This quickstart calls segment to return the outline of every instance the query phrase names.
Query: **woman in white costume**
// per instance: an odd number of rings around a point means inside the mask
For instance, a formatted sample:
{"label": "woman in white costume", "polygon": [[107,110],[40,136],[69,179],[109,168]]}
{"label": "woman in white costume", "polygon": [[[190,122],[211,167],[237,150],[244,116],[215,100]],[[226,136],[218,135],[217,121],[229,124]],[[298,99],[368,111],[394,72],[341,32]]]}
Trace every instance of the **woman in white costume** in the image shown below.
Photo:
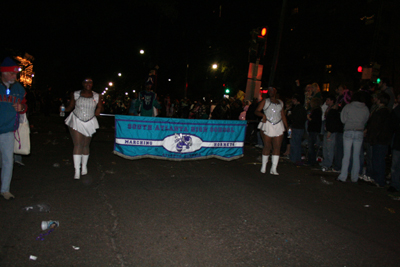
{"label": "woman in white costume", "polygon": [[[70,102],[64,111],[68,112],[72,111],[65,121],[65,123],[68,127],[74,144],[73,157],[75,172],[74,179],[80,179],[80,175],[87,175],[87,164],[89,156],[89,147],[92,135],[95,133],[99,126],[96,116],[99,116],[102,109],[102,100],[99,94],[93,91],[92,92],[93,82],[91,78],[86,78],[83,82],[83,89],[72,93]],[[80,173],[81,166],[82,164],[82,170]]]}
{"label": "woman in white costume", "polygon": [[285,114],[283,102],[276,98],[277,92],[276,88],[268,87],[268,93],[270,98],[266,98],[260,102],[255,112],[256,115],[262,117],[262,121],[259,123],[258,128],[260,132],[264,145],[262,153],[262,163],[261,172],[264,173],[266,172],[266,167],[271,150],[272,148],[272,155],[271,159],[272,163],[272,166],[270,170],[270,174],[279,175],[276,170],[279,160],[280,151],[282,142],[284,136],[283,134],[288,128],[287,122]]}

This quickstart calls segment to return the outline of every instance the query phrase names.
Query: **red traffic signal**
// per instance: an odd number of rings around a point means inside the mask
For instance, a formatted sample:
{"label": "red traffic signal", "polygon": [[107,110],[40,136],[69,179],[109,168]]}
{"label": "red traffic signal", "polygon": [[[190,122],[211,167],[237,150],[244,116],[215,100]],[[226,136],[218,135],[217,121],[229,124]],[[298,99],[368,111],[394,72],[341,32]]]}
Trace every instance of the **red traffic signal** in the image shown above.
{"label": "red traffic signal", "polygon": [[261,29],[261,35],[262,37],[266,36],[267,32],[267,28],[265,27]]}
{"label": "red traffic signal", "polygon": [[259,41],[260,41],[264,42],[267,38],[268,28],[266,27],[259,27],[254,29],[249,33],[251,33],[252,39],[253,42],[256,43]]}
{"label": "red traffic signal", "polygon": [[363,70],[362,66],[358,66],[357,70],[359,73],[363,72]]}
{"label": "red traffic signal", "polygon": [[268,27],[257,27],[259,28],[255,28],[250,32],[251,34],[251,38],[249,50],[249,62],[254,62],[258,59],[261,59],[264,55],[265,57],[267,42]]}

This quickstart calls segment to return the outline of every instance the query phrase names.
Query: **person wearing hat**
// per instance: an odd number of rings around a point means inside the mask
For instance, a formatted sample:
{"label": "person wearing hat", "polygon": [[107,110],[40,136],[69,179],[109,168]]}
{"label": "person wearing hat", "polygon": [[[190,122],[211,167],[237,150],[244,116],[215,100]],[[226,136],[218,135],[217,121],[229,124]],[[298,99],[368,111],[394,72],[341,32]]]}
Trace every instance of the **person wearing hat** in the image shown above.
{"label": "person wearing hat", "polygon": [[93,82],[92,78],[85,78],[82,84],[84,89],[76,91],[71,93],[71,100],[68,106],[66,107],[65,112],[69,112],[72,111],[69,116],[65,119],[65,123],[68,127],[74,144],[73,155],[73,159],[75,171],[74,179],[80,179],[80,175],[85,175],[88,173],[87,166],[89,155],[89,146],[93,135],[99,127],[99,126],[96,116],[99,116],[103,108],[102,104],[102,100],[99,94],[93,91],[92,92]]}
{"label": "person wearing hat", "polygon": [[0,152],[2,157],[1,182],[1,195],[8,200],[15,197],[10,192],[10,185],[13,171],[14,155],[14,133],[16,125],[19,125],[19,114],[23,114],[27,111],[26,98],[25,99],[26,92],[22,85],[16,81],[19,68],[17,64],[10,58],[6,57],[0,66],[1,77],[0,92]]}
{"label": "person wearing hat", "polygon": [[153,83],[152,79],[148,79],[144,86],[146,87],[145,91],[140,92],[138,101],[135,102],[136,109],[140,114],[140,116],[155,117],[154,114],[154,108],[158,109],[162,109],[158,101],[157,100],[157,95],[152,90]]}

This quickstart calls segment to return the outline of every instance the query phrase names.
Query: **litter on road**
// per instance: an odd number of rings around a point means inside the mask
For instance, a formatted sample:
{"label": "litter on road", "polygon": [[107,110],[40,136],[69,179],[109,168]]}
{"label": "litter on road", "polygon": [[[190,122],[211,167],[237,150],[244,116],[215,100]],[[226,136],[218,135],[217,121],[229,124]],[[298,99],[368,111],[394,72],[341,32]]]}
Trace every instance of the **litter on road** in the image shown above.
{"label": "litter on road", "polygon": [[322,183],[328,185],[332,185],[333,183],[334,182],[330,182],[326,180],[326,179],[321,176],[320,178]]}
{"label": "litter on road", "polygon": [[29,206],[22,208],[23,211],[30,212],[50,212],[50,206],[48,204],[42,203],[41,204],[37,204]]}

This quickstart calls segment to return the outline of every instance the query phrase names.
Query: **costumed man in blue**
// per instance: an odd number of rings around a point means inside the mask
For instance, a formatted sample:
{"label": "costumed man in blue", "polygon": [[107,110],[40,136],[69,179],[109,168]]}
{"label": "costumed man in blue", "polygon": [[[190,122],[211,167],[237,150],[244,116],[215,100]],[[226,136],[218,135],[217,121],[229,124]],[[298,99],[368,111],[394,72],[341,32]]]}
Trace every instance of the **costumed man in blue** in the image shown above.
{"label": "costumed man in blue", "polygon": [[157,100],[157,94],[152,91],[153,81],[151,77],[149,77],[145,84],[146,88],[145,91],[140,92],[139,97],[139,101],[136,101],[135,105],[137,110],[139,114],[140,112],[140,116],[155,117],[154,110],[154,108],[159,109],[161,109],[161,106]]}
{"label": "costumed man in blue", "polygon": [[13,194],[10,193],[10,185],[13,171],[14,155],[14,133],[19,126],[19,114],[23,114],[27,111],[26,98],[25,99],[26,93],[22,85],[16,81],[19,67],[11,58],[6,57],[0,66],[1,75],[0,94],[0,151],[2,160],[1,179],[1,195],[6,199],[15,198]]}

